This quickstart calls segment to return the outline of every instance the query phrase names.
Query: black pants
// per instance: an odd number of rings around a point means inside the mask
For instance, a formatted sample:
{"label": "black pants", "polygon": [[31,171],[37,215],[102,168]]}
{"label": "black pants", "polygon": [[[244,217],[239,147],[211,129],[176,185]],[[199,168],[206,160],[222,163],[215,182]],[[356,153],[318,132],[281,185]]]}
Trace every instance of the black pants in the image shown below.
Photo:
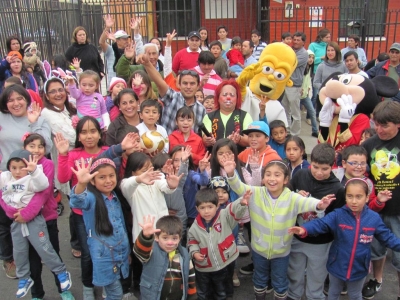
{"label": "black pants", "polygon": [[7,261],[12,261],[13,259],[13,247],[11,235],[10,227],[13,221],[7,216],[4,210],[3,210],[0,205],[0,260]]}
{"label": "black pants", "polygon": [[[228,266],[218,271],[212,272],[200,272],[196,270],[196,280],[198,300],[207,300],[211,298],[215,300],[226,300],[226,293],[225,280],[227,276],[228,270]],[[212,290],[214,294],[210,294],[210,290]]]}
{"label": "black pants", "polygon": [[[42,271],[42,266],[41,259],[34,248],[29,244],[29,257],[31,277],[34,281],[34,285],[32,286],[31,291],[32,298],[43,298],[45,294],[43,287],[41,275]],[[57,219],[53,220],[50,220],[46,222],[50,242],[56,252],[59,256],[60,247],[59,246],[58,232]],[[56,274],[53,273],[55,279],[55,283],[57,287],[59,294],[61,291],[60,284]]]}

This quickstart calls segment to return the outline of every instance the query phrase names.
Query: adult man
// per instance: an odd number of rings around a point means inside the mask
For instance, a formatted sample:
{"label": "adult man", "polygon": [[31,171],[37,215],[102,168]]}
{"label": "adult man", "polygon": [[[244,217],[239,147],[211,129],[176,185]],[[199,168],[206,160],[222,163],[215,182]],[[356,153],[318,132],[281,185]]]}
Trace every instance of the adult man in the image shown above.
{"label": "adult man", "polygon": [[[375,125],[376,135],[366,141],[361,145],[367,150],[368,156],[368,163],[371,169],[371,173],[370,178],[374,183],[376,191],[381,191],[386,189],[392,192],[392,198],[388,201],[380,212],[383,221],[388,228],[398,237],[400,237],[400,181],[399,166],[400,156],[399,152],[400,146],[400,103],[393,101],[383,101],[376,106],[372,114]],[[384,264],[385,264],[386,248],[378,240],[373,239],[371,246],[371,257],[373,268],[373,273],[374,279],[370,279],[361,292],[364,299],[372,299],[376,293],[381,289]],[[399,283],[400,281],[400,252],[392,251],[392,264],[397,271]]]}
{"label": "adult man", "polygon": [[258,62],[261,53],[267,45],[266,43],[261,41],[261,35],[259,30],[255,29],[251,31],[251,39],[254,45],[253,54],[253,55]]}
{"label": "adult man", "polygon": [[213,54],[209,51],[202,51],[199,56],[198,61],[198,65],[193,70],[199,74],[200,78],[200,86],[203,90],[204,96],[214,95],[216,87],[222,82],[222,78],[216,73],[214,69],[215,59]]}
{"label": "adult man", "polygon": [[173,58],[172,67],[173,72],[176,74],[183,70],[188,70],[192,69],[196,66],[200,52],[201,52],[200,43],[201,36],[200,36],[199,32],[195,31],[191,31],[188,36],[188,47],[177,52]]}
{"label": "adult man", "polygon": [[[370,78],[374,78],[375,76],[382,75],[388,76],[395,80],[395,81],[399,83],[399,89],[400,87],[400,43],[393,43],[390,48],[389,53],[389,59],[379,63],[372,68],[367,71],[367,73]],[[393,99],[392,100],[400,102],[400,91],[395,97],[389,98],[385,98],[385,100]]]}
{"label": "adult man", "polygon": [[252,41],[248,40],[244,40],[242,43],[242,54],[244,58],[244,67],[248,67],[247,66],[252,64],[257,63],[257,59],[253,56],[254,44]]}
{"label": "adult man", "polygon": [[368,77],[367,73],[366,73],[359,68],[358,61],[358,56],[357,52],[353,51],[349,51],[345,53],[344,58],[345,64],[349,74],[358,74],[368,78]]}
{"label": "adult man", "polygon": [[[116,66],[116,70],[117,76],[122,78],[127,81],[128,81],[132,73],[138,70],[146,70],[141,64],[135,65],[130,65],[130,60],[134,58],[135,54],[135,47],[133,43],[125,49],[125,53],[119,60]],[[163,77],[163,70],[164,66],[162,62],[158,59],[159,57],[159,50],[157,45],[152,43],[148,43],[143,46],[144,52],[147,56],[150,62]],[[136,57],[138,63],[139,63],[141,54]]]}
{"label": "adult man", "polygon": [[297,59],[298,63],[296,68],[291,77],[293,83],[293,87],[285,87],[285,91],[284,96],[282,100],[282,104],[285,109],[288,124],[292,135],[299,135],[301,128],[301,116],[300,105],[301,87],[303,82],[304,72],[308,59],[308,54],[304,46],[306,35],[302,32],[296,32],[293,36],[293,45],[292,47],[295,52]]}
{"label": "adult man", "polygon": [[175,118],[177,110],[184,106],[192,107],[195,117],[193,129],[197,132],[198,130],[198,126],[202,121],[205,114],[205,107],[195,99],[195,94],[199,87],[200,81],[199,75],[194,70],[185,70],[181,71],[178,82],[180,87],[180,92],[177,92],[170,88],[150,61],[148,56],[146,53],[139,58],[139,62],[142,64],[152,80],[157,86],[161,100],[164,104],[161,121],[161,125],[165,128],[168,134],[171,134],[175,127]]}
{"label": "adult man", "polygon": [[[125,31],[121,30],[116,31],[114,34],[110,31],[114,25],[114,20],[112,16],[108,15],[104,16],[105,28],[99,39],[99,44],[103,51],[107,68],[107,82],[109,85],[111,78],[116,76],[115,69],[116,65],[118,61],[124,53],[125,48],[129,45],[129,40],[130,36]],[[143,45],[142,38],[139,32],[139,26],[142,18],[134,18],[134,16],[131,20],[130,25],[134,32],[134,36],[136,51],[136,55],[143,53]],[[112,46],[106,42],[107,38],[113,41]]]}

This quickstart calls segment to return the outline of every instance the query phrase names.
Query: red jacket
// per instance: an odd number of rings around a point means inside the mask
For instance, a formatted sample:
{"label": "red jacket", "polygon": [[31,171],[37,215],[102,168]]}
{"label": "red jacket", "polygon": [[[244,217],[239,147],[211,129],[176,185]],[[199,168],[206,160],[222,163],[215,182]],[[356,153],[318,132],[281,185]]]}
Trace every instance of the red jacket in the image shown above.
{"label": "red jacket", "polygon": [[184,146],[190,145],[192,148],[192,158],[195,165],[198,166],[199,162],[204,156],[206,152],[206,150],[201,137],[194,133],[193,129],[188,139],[185,142],[183,135],[179,130],[174,130],[169,136],[169,144],[170,148],[169,152],[171,152],[174,147],[178,145],[186,145]]}

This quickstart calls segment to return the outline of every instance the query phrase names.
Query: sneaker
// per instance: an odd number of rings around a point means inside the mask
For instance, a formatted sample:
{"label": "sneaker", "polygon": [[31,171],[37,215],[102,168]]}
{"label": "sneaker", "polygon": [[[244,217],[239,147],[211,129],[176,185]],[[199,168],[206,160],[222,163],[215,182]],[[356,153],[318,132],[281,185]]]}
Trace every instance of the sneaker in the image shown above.
{"label": "sneaker", "polygon": [[63,292],[69,290],[72,284],[72,281],[70,277],[70,273],[66,271],[64,272],[57,275],[57,276],[60,283],[60,287]]}
{"label": "sneaker", "polygon": [[310,135],[313,137],[318,138],[318,136],[319,134],[315,132],[314,132]]}
{"label": "sneaker", "polygon": [[71,292],[69,291],[65,291],[60,294],[62,300],[75,300],[75,299]]}
{"label": "sneaker", "polygon": [[94,292],[94,288],[92,287],[87,287],[83,286],[83,300],[95,300]]}
{"label": "sneaker", "polygon": [[370,299],[374,298],[374,295],[381,290],[382,283],[380,283],[375,279],[370,279],[368,283],[363,287],[362,292],[362,297],[365,299]]}
{"label": "sneaker", "polygon": [[18,285],[18,289],[16,295],[17,298],[21,298],[25,296],[27,296],[26,295],[31,287],[33,286],[34,282],[30,277],[26,279],[20,279]]}
{"label": "sneaker", "polygon": [[245,275],[249,275],[253,274],[254,266],[254,265],[255,264],[252,263],[248,264],[248,265],[241,268],[239,270],[240,273]]}
{"label": "sneaker", "polygon": [[310,119],[306,119],[306,123],[311,126],[311,120]]}
{"label": "sneaker", "polygon": [[16,266],[13,260],[11,261],[3,261],[3,270],[5,270],[6,275],[8,278],[15,279],[17,278],[16,273]]}
{"label": "sneaker", "polygon": [[348,291],[347,290],[347,284],[345,281],[343,288],[341,292],[341,295],[347,295]]}
{"label": "sneaker", "polygon": [[241,253],[246,254],[250,252],[250,250],[246,243],[245,239],[244,238],[243,233],[239,232],[238,236],[236,240],[237,246],[237,248],[240,254]]}
{"label": "sneaker", "polygon": [[123,296],[123,300],[136,300],[139,298],[135,297],[135,296],[134,294],[129,292],[129,293],[124,294]]}
{"label": "sneaker", "polygon": [[234,270],[233,277],[232,276],[233,284],[235,287],[239,287],[240,285],[240,281],[237,274],[237,270]]}

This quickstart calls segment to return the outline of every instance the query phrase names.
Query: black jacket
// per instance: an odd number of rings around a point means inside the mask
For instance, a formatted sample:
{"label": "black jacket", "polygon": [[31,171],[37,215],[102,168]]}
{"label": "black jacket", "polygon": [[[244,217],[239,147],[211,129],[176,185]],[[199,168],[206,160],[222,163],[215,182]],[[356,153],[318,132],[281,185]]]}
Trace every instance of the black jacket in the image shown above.
{"label": "black jacket", "polygon": [[74,43],[66,50],[65,55],[66,59],[71,63],[74,57],[79,58],[81,61],[80,66],[83,71],[90,70],[97,72],[101,78],[100,73],[104,73],[104,63],[97,49],[94,45],[90,44],[82,44]]}

